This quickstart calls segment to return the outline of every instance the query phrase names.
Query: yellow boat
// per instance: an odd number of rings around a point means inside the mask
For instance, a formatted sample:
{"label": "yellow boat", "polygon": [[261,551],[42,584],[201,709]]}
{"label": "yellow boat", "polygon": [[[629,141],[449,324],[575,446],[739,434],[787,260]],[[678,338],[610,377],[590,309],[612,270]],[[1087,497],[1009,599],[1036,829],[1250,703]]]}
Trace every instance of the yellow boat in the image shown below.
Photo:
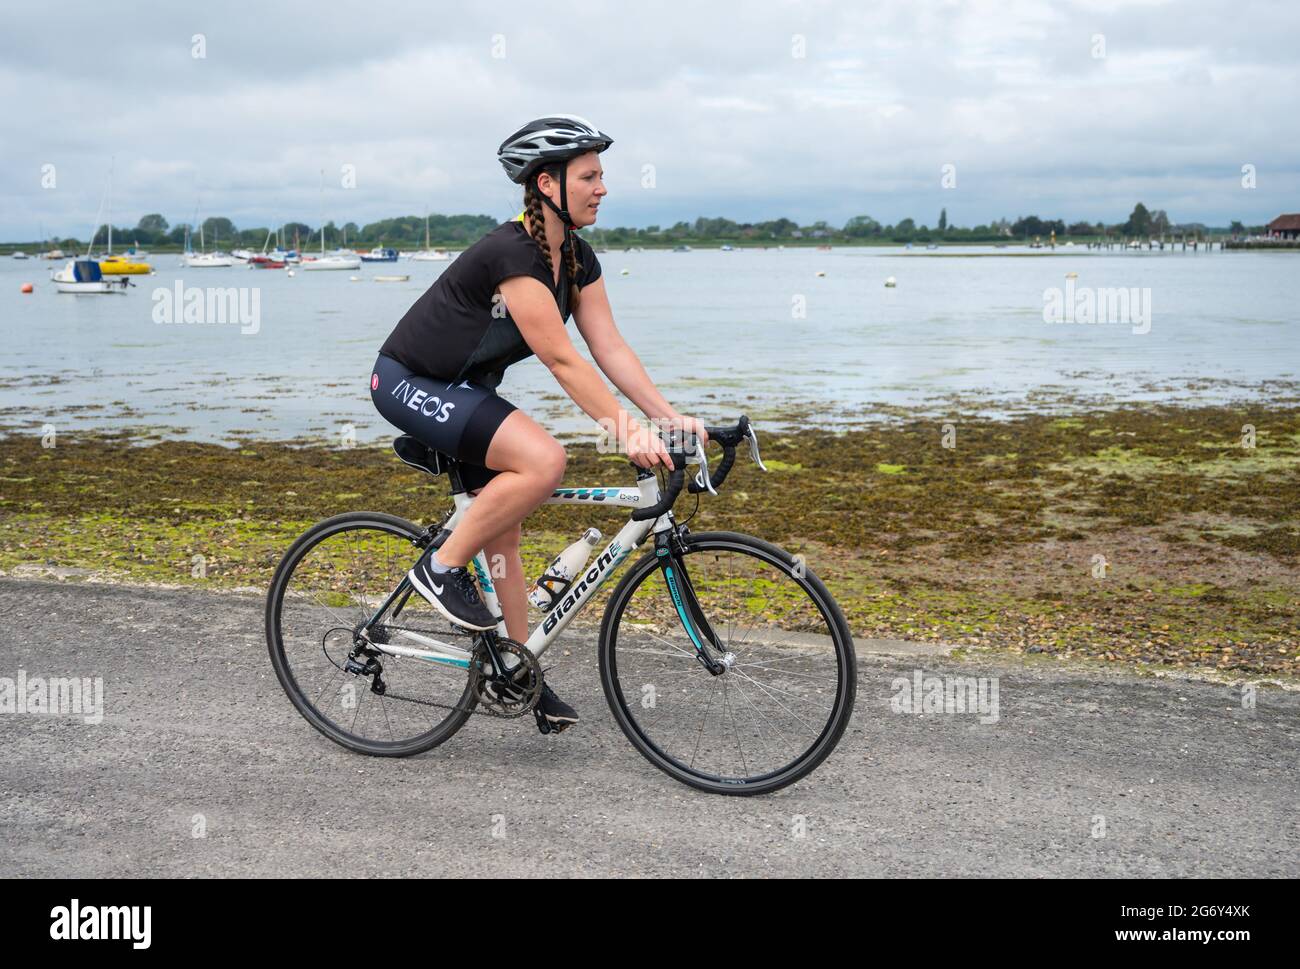
{"label": "yellow boat", "polygon": [[152,266],[145,262],[134,261],[120,256],[107,256],[97,260],[102,275],[123,275],[150,274],[153,270]]}

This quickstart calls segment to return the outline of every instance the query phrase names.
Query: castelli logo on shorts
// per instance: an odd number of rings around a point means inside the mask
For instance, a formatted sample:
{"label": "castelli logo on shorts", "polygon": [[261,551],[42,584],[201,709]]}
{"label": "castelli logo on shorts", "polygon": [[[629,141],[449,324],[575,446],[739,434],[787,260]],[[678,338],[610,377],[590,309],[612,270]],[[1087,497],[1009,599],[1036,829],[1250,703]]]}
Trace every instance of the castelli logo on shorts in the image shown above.
{"label": "castelli logo on shorts", "polygon": [[372,391],[377,390],[379,385],[379,378],[377,372],[372,375],[371,387]]}

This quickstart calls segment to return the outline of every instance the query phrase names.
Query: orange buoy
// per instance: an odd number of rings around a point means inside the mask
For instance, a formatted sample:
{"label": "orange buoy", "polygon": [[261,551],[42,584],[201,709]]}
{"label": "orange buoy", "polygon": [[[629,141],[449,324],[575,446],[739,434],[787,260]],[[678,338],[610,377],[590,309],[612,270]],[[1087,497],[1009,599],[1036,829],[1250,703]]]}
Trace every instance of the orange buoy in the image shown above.
{"label": "orange buoy", "polygon": [[30,282],[21,284],[21,293],[29,294],[33,292],[33,286]]}

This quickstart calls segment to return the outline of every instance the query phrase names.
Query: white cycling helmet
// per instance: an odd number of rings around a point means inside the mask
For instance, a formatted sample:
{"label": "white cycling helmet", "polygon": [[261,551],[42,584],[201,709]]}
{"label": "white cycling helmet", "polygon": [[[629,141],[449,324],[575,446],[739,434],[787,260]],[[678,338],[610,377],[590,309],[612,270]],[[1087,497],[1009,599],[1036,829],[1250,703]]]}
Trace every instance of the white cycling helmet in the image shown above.
{"label": "white cycling helmet", "polygon": [[565,160],[590,151],[602,152],[612,144],[612,139],[582,118],[574,115],[557,114],[540,118],[530,122],[506,139],[498,150],[498,157],[511,181],[522,185],[541,167],[549,162]]}

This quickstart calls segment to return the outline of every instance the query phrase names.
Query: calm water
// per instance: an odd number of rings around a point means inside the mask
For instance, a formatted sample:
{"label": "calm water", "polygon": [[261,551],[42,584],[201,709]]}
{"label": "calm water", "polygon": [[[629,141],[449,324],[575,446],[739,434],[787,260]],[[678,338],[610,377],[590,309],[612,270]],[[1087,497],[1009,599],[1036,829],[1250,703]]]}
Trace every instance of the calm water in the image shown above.
{"label": "calm water", "polygon": [[[1220,400],[1278,392],[1300,372],[1300,317],[1296,297],[1300,254],[977,250],[907,251],[892,249],[607,252],[600,256],[617,323],[662,390],[679,409],[712,422],[732,421],[743,410],[773,428],[791,421],[843,427],[901,408],[931,415],[961,404],[991,414],[1068,400]],[[376,351],[397,320],[448,264],[406,262],[364,265],[360,271],[315,273],[229,269],[181,269],[176,254],[150,258],[157,271],[124,296],[80,297],[58,294],[46,277],[53,262],[0,258],[0,424],[9,429],[139,427],[167,436],[233,443],[241,439],[309,436],[333,440],[351,423],[360,442],[394,433],[369,404],[368,377]],[[177,280],[190,287],[257,287],[261,314],[256,334],[236,326],[154,323],[154,288],[173,290]],[[1043,322],[1045,290],[1065,287],[1071,271],[1073,287],[1136,287],[1150,290],[1149,332],[1138,322],[1091,325]],[[499,391],[558,433],[588,430],[592,425],[534,358],[512,367]],[[375,283],[374,274],[410,273],[409,283]],[[20,294],[23,281],[35,283],[35,295]]]}

